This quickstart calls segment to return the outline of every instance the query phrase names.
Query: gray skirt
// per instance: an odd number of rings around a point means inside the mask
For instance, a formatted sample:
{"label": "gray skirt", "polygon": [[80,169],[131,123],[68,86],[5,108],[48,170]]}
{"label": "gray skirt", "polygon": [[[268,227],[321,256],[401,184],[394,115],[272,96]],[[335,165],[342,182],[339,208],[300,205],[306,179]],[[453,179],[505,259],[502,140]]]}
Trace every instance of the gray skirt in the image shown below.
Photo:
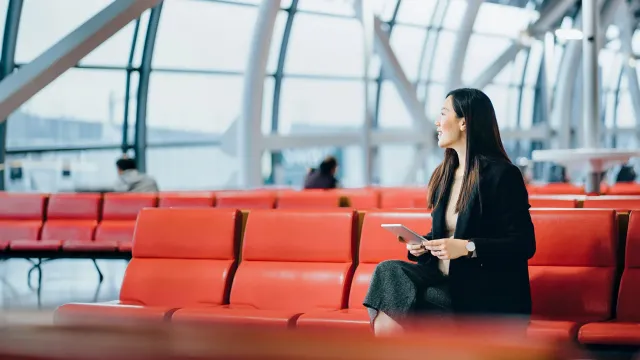
{"label": "gray skirt", "polygon": [[377,317],[378,311],[382,311],[397,322],[401,322],[411,315],[436,314],[446,314],[451,312],[451,301],[448,288],[448,279],[438,269],[414,263],[396,260],[389,260],[378,264],[373,274],[368,292],[364,300],[363,304],[368,310],[371,322]]}

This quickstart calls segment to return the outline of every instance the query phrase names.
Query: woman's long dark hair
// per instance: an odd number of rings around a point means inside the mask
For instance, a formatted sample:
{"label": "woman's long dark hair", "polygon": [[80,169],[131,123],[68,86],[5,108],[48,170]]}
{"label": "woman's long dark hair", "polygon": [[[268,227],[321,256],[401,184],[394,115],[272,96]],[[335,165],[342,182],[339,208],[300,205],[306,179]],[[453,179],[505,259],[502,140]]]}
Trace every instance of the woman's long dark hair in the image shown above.
{"label": "woman's long dark hair", "polygon": [[[445,98],[451,96],[454,110],[458,118],[465,117],[466,127],[466,167],[464,171],[464,177],[456,208],[457,213],[469,205],[471,195],[479,181],[480,160],[484,158],[499,158],[510,162],[502,143],[494,108],[489,97],[480,90],[467,88],[461,88],[449,92]],[[444,190],[454,175],[455,171],[459,165],[459,159],[454,149],[446,149],[443,162],[436,168],[429,182],[428,189],[429,189],[428,202],[429,208],[437,207],[444,197]]]}

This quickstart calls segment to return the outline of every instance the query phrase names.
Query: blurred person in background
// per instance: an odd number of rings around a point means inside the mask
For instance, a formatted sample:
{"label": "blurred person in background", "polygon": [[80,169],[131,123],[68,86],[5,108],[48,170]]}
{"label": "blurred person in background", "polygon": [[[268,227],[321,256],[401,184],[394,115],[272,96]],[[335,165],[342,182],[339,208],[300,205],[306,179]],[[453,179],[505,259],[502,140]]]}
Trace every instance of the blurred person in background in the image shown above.
{"label": "blurred person in background", "polygon": [[338,166],[337,159],[331,155],[323,160],[317,169],[310,169],[309,173],[306,176],[304,183],[304,189],[334,189],[338,187],[338,181],[335,176]]}
{"label": "blurred person in background", "polygon": [[436,123],[439,147],[446,149],[443,161],[434,172],[429,183],[428,207],[432,209],[432,229],[420,245],[407,244],[409,262],[397,260],[384,261],[377,266],[373,274],[368,293],[363,303],[368,309],[372,326],[376,336],[403,331],[403,324],[417,313],[449,318],[453,315],[509,315],[524,319],[527,324],[531,313],[531,295],[527,260],[532,258],[536,249],[534,229],[529,210],[528,194],[520,169],[509,160],[502,143],[494,108],[489,98],[482,91],[474,89],[459,89],[449,92]]}
{"label": "blurred person in background", "polygon": [[156,180],[148,175],[141,173],[137,170],[137,166],[135,160],[127,157],[123,157],[116,161],[116,165],[118,174],[118,179],[114,187],[114,191],[119,192],[157,192],[158,188]]}
{"label": "blurred person in background", "polygon": [[635,171],[633,166],[627,163],[627,164],[622,165],[616,177],[616,183],[633,182],[636,180],[637,175]]}

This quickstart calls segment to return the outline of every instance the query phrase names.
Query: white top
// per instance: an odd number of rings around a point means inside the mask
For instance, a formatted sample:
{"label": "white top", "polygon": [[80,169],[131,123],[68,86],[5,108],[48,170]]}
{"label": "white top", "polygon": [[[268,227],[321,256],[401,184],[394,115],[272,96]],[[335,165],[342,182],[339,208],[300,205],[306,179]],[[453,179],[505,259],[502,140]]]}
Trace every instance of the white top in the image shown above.
{"label": "white top", "polygon": [[[451,187],[450,197],[447,205],[445,218],[447,234],[447,237],[453,237],[455,230],[458,217],[458,214],[455,209],[457,204],[460,193],[461,188],[463,181],[463,176],[457,176],[454,180]],[[449,271],[450,260],[439,260],[439,268],[444,275],[448,275]]]}

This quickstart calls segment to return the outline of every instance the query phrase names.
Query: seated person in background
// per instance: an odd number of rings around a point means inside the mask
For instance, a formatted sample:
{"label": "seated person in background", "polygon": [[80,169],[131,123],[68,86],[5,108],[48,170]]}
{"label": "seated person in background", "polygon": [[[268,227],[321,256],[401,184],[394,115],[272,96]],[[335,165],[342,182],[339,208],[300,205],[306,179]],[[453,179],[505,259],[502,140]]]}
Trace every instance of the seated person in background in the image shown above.
{"label": "seated person in background", "polygon": [[114,188],[114,191],[119,192],[158,192],[158,187],[156,181],[148,175],[138,172],[136,164],[134,159],[126,158],[121,158],[116,162],[119,178]]}
{"label": "seated person in background", "polygon": [[624,164],[621,168],[617,175],[616,179],[616,183],[623,182],[634,182],[636,179],[636,173],[633,167],[634,166],[632,166],[628,164]]}
{"label": "seated person in background", "polygon": [[557,165],[553,165],[551,169],[549,180],[548,182],[551,183],[569,183],[569,180],[566,173],[566,168],[562,166]]}
{"label": "seated person in background", "polygon": [[304,187],[306,189],[334,189],[338,187],[338,181],[335,176],[338,166],[337,161],[334,157],[330,156],[323,160],[318,169],[311,169],[305,178]]}

